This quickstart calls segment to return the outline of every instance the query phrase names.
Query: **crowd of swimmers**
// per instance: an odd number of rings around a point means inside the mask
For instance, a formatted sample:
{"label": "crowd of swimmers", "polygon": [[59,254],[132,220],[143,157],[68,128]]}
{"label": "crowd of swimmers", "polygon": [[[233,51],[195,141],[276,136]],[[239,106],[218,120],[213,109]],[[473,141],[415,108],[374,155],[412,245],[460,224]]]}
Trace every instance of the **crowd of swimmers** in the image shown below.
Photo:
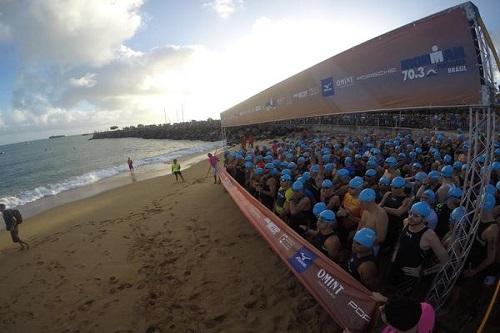
{"label": "crowd of swimmers", "polygon": [[[463,223],[468,212],[461,205],[465,177],[469,164],[466,157],[469,144],[464,135],[445,136],[441,133],[429,133],[429,136],[414,137],[410,134],[393,136],[371,135],[356,137],[290,137],[270,142],[268,146],[243,147],[237,151],[225,151],[225,167],[230,174],[255,197],[319,250],[371,290],[423,300],[436,273],[449,258],[448,248],[456,236],[457,224]],[[496,144],[490,169],[482,168],[481,173],[491,172],[490,183],[481,194],[483,203],[478,230],[458,284],[493,284],[498,277],[499,242],[500,178],[500,145]],[[479,164],[485,164],[487,157],[483,155],[479,159]]]}

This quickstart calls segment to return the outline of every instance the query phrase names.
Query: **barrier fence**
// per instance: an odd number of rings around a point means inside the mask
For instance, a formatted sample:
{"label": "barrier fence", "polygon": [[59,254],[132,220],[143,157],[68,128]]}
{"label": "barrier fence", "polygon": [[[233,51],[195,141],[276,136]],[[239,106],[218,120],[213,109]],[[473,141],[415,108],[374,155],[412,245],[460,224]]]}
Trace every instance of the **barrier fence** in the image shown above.
{"label": "barrier fence", "polygon": [[251,195],[226,172],[225,168],[217,167],[217,171],[223,185],[242,212],[253,226],[268,243],[275,253],[279,255],[284,262],[302,284],[340,326],[355,332],[365,331],[370,325],[376,305],[374,301],[370,298],[371,292],[349,274],[319,251],[307,241],[293,231],[288,225]]}

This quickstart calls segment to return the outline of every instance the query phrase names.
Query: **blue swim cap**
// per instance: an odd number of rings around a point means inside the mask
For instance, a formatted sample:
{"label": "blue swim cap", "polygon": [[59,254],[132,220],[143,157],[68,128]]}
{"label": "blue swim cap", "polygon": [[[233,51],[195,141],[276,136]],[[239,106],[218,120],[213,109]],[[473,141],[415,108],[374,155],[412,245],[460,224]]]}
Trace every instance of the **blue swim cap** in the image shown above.
{"label": "blue swim cap", "polygon": [[376,198],[376,194],[374,190],[370,188],[365,188],[367,189],[362,190],[359,195],[358,198],[361,202],[374,202]]}
{"label": "blue swim cap", "polygon": [[401,188],[405,186],[406,184],[405,178],[398,176],[391,181],[391,187],[397,188]]}
{"label": "blue swim cap", "polygon": [[291,176],[287,174],[283,174],[280,178],[280,181],[283,182],[288,182],[292,180]]}
{"label": "blue swim cap", "polygon": [[427,176],[427,174],[425,172],[421,171],[414,175],[415,180],[420,181],[418,182],[423,182]]}
{"label": "blue swim cap", "polygon": [[258,175],[262,175],[264,173],[264,169],[259,167],[260,168],[256,168],[255,170],[255,174]]}
{"label": "blue swim cap", "polygon": [[290,175],[290,177],[292,173],[291,172],[289,169],[283,169],[282,172],[282,174]]}
{"label": "blue swim cap", "polygon": [[425,218],[431,213],[430,208],[428,204],[424,202],[416,202],[418,203],[413,204],[410,210],[411,213],[416,214],[424,218]]}
{"label": "blue swim cap", "polygon": [[269,160],[269,162],[273,160],[271,159],[273,159],[271,155],[267,155],[264,157],[264,161],[268,162]]}
{"label": "blue swim cap", "polygon": [[295,181],[292,186],[292,190],[296,192],[301,192],[303,191],[303,187],[304,187],[302,182],[300,181]]}
{"label": "blue swim cap", "polygon": [[354,236],[353,241],[354,241],[367,248],[372,248],[376,240],[376,235],[375,231],[369,228],[362,228],[356,232]]}
{"label": "blue swim cap", "polygon": [[302,156],[298,158],[297,161],[298,164],[302,164],[305,163],[306,160],[305,157]]}
{"label": "blue swim cap", "polygon": [[353,189],[357,189],[363,186],[364,185],[364,181],[362,177],[357,176],[352,179],[351,179],[349,183],[349,187]]}
{"label": "blue swim cap", "polygon": [[291,153],[287,153],[285,156],[287,160],[292,160],[293,158],[293,154]]}
{"label": "blue swim cap", "polygon": [[270,172],[271,175],[274,176],[276,175],[280,175],[282,173],[276,168],[272,168]]}
{"label": "blue swim cap", "polygon": [[484,154],[482,155],[480,155],[478,159],[478,162],[482,164],[485,163],[486,159],[486,155]]}
{"label": "blue swim cap", "polygon": [[495,186],[491,184],[487,184],[489,185],[486,185],[485,189],[485,193],[489,193],[495,195],[497,190]]}
{"label": "blue swim cap", "polygon": [[411,151],[409,154],[409,156],[411,159],[415,159],[417,155],[415,151]]}
{"label": "blue swim cap", "polygon": [[391,167],[392,167],[396,166],[397,162],[396,158],[391,156],[385,159],[385,163]]}
{"label": "blue swim cap", "polygon": [[324,179],[326,180],[323,180],[322,185],[321,187],[323,188],[327,188],[327,189],[332,187],[333,185],[332,181],[328,179]]}
{"label": "blue swim cap", "polygon": [[247,169],[252,169],[254,166],[252,162],[250,161],[248,161],[244,163],[244,167]]}
{"label": "blue swim cap", "polygon": [[449,222],[450,224],[454,224],[458,223],[462,219],[466,212],[464,207],[460,206],[452,210],[451,214],[450,212]]}
{"label": "blue swim cap", "polygon": [[324,163],[328,163],[330,160],[330,156],[331,158],[330,154],[326,154],[322,156],[322,159]]}
{"label": "blue swim cap", "polygon": [[416,154],[421,154],[422,153],[422,149],[420,147],[416,147],[415,150]]}
{"label": "blue swim cap", "polygon": [[299,181],[304,184],[305,183],[305,179],[304,181],[303,177],[299,177],[295,180],[298,181]]}
{"label": "blue swim cap", "polygon": [[378,183],[380,184],[378,185],[389,186],[391,182],[390,182],[389,178],[385,177],[387,176],[383,176],[379,179]]}
{"label": "blue swim cap", "polygon": [[348,170],[344,168],[337,170],[337,176],[341,178],[346,177],[350,176],[349,175],[349,170]]}
{"label": "blue swim cap", "polygon": [[372,159],[369,159],[366,164],[367,168],[371,169],[375,169],[377,167],[377,163],[376,160]]}
{"label": "blue swim cap", "polygon": [[370,177],[374,177],[378,174],[377,173],[374,169],[369,169],[365,172],[365,176]]}
{"label": "blue swim cap", "polygon": [[335,214],[333,211],[326,209],[319,214],[319,220],[321,220],[323,222],[330,224],[330,223],[334,223],[336,218]]}
{"label": "blue swim cap", "polygon": [[280,162],[280,167],[283,169],[287,169],[288,167],[288,162],[284,161],[282,162]]}
{"label": "blue swim cap", "polygon": [[257,155],[256,157],[256,161],[260,162],[261,160],[262,162],[263,158],[261,155]]}
{"label": "blue swim cap", "polygon": [[302,175],[303,179],[306,181],[310,180],[311,178],[310,172],[304,172]]}
{"label": "blue swim cap", "polygon": [[448,154],[446,154],[443,158],[444,163],[447,164],[451,164],[452,160],[452,157]]}
{"label": "blue swim cap", "polygon": [[453,168],[456,170],[461,170],[463,165],[462,162],[458,161],[455,161],[453,164]]}
{"label": "blue swim cap", "polygon": [[448,191],[448,197],[451,197],[459,199],[462,196],[463,192],[459,187],[455,186],[451,186]]}
{"label": "blue swim cap", "polygon": [[466,163],[462,165],[462,171],[463,171],[466,170],[464,171],[468,170],[469,166],[470,165]]}
{"label": "blue swim cap", "polygon": [[323,202],[317,202],[313,207],[313,214],[317,217],[319,217],[320,213],[326,210],[327,209],[327,205]]}
{"label": "blue swim cap", "polygon": [[426,190],[421,194],[424,196],[428,198],[432,203],[435,202],[436,198],[435,192],[430,189],[428,189]]}
{"label": "blue swim cap", "polygon": [[398,158],[403,159],[407,158],[406,157],[406,154],[402,152],[398,154]]}
{"label": "blue swim cap", "polygon": [[288,168],[292,170],[296,168],[297,167],[296,163],[292,162],[291,161],[288,165]]}
{"label": "blue swim cap", "polygon": [[273,162],[272,162],[275,166],[277,168],[281,167],[281,161],[279,160],[273,160]]}
{"label": "blue swim cap", "polygon": [[315,165],[311,165],[310,170],[310,172],[314,173],[318,173],[320,170],[320,168],[318,164],[313,164]]}
{"label": "blue swim cap", "polygon": [[326,173],[330,173],[332,172],[334,168],[334,164],[332,163],[326,163],[328,164],[324,165],[324,170]]}
{"label": "blue swim cap", "polygon": [[351,165],[352,163],[352,158],[350,157],[346,157],[344,160],[344,164],[347,165]]}
{"label": "blue swim cap", "polygon": [[421,163],[417,162],[414,162],[412,165],[413,168],[418,169],[422,169],[422,167]]}
{"label": "blue swim cap", "polygon": [[245,156],[244,160],[246,161],[250,161],[250,163],[253,159],[254,158],[250,155],[246,155],[248,156]]}
{"label": "blue swim cap", "polygon": [[436,171],[437,170],[434,170],[430,171],[428,175],[430,180],[436,181],[440,180],[441,176],[440,172]]}
{"label": "blue swim cap", "polygon": [[490,211],[495,207],[496,203],[495,196],[492,194],[487,193],[487,194],[484,195],[483,210],[486,211]]}
{"label": "blue swim cap", "polygon": [[273,163],[266,163],[265,165],[265,169],[269,169],[269,170],[274,168],[275,167]]}
{"label": "blue swim cap", "polygon": [[493,171],[497,171],[500,170],[500,162],[496,161],[491,164],[491,168]]}
{"label": "blue swim cap", "polygon": [[499,192],[500,190],[500,181],[498,181],[496,185],[496,188]]}
{"label": "blue swim cap", "polygon": [[443,167],[442,166],[441,172],[442,176],[448,178],[452,177],[453,175],[453,167],[451,165],[447,165]]}

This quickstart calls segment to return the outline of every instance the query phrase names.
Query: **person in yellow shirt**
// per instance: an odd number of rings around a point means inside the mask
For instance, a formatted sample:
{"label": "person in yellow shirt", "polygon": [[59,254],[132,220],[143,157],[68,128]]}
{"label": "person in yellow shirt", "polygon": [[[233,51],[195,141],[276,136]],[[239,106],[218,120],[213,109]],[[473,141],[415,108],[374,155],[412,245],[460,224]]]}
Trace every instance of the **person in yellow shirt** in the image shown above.
{"label": "person in yellow shirt", "polygon": [[172,167],[171,165],[172,172],[175,176],[176,180],[177,183],[178,181],[179,176],[182,180],[182,182],[186,182],[185,181],[181,172],[181,166],[177,161],[177,159],[174,159],[173,162]]}

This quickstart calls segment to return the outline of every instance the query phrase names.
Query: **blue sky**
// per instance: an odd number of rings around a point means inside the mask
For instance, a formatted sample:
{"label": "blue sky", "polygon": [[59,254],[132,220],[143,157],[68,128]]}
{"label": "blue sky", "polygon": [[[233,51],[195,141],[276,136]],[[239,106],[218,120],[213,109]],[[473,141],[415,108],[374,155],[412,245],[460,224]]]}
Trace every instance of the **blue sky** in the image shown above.
{"label": "blue sky", "polygon": [[[186,119],[218,118],[221,111],[301,70],[357,44],[408,23],[460,3],[452,0],[399,1],[275,0],[211,0],[189,1],[154,0],[73,0],[0,0],[0,144],[43,138],[53,134],[73,134],[105,129],[113,125],[122,126],[163,122],[166,110],[168,121],[179,122],[181,105]],[[475,1],[498,50],[500,43],[500,0]]]}

